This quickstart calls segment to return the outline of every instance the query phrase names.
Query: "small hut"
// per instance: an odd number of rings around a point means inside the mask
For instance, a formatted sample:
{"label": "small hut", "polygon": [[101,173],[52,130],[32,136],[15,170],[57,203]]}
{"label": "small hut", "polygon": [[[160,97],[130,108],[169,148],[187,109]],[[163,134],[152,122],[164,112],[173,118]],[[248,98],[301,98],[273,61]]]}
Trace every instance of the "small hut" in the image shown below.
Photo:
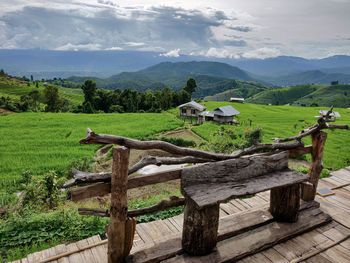
{"label": "small hut", "polygon": [[230,100],[230,102],[244,103],[245,99],[243,98],[237,98],[231,97]]}
{"label": "small hut", "polygon": [[[334,118],[338,118],[342,116],[338,113],[340,112],[334,112],[334,111],[330,113],[329,116]],[[319,112],[320,116],[317,117],[325,117],[328,111],[329,110],[320,110]]]}
{"label": "small hut", "polygon": [[206,109],[206,107],[194,101],[191,101],[189,102],[176,107],[180,109],[180,116],[193,117],[198,117],[201,112]]}
{"label": "small hut", "polygon": [[235,109],[231,106],[223,106],[225,107],[220,107],[212,111],[212,112],[214,116],[213,120],[220,123],[233,123],[234,121],[234,116],[240,114],[240,112]]}

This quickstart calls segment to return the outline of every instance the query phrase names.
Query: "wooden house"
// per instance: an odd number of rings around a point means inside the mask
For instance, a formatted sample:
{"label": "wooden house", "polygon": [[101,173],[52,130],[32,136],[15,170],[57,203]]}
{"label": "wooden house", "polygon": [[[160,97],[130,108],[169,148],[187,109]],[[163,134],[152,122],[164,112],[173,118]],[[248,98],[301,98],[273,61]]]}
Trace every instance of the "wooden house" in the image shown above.
{"label": "wooden house", "polygon": [[239,114],[240,112],[235,109],[231,106],[223,106],[225,107],[220,107],[212,111],[212,112],[214,116],[213,120],[220,123],[233,123],[234,121],[234,116]]}
{"label": "wooden house", "polygon": [[183,104],[177,107],[180,111],[180,116],[193,117],[198,117],[201,112],[206,109],[206,107],[194,101],[190,101],[190,102]]}

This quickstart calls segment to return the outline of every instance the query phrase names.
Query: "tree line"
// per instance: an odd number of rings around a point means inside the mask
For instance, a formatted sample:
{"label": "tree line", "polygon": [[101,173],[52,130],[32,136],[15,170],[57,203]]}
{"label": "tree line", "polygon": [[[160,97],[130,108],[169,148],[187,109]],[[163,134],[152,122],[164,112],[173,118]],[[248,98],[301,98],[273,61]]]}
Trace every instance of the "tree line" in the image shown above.
{"label": "tree line", "polygon": [[[12,111],[18,112],[33,111],[61,112],[88,113],[98,113],[102,112],[106,113],[119,112],[117,113],[130,112],[160,112],[177,106],[191,100],[191,94],[196,90],[196,83],[193,78],[189,78],[184,88],[180,91],[174,91],[168,87],[161,89],[149,90],[142,92],[130,89],[120,90],[121,89],[111,90],[98,89],[96,82],[88,79],[81,85],[84,95],[84,102],[80,105],[74,105],[69,101],[60,96],[58,87],[50,84],[46,86],[42,93],[38,90],[34,90],[26,94],[21,96],[19,100],[8,97],[0,97],[0,106]],[[38,89],[38,81],[34,81],[31,75],[32,84],[33,82]],[[6,76],[2,69],[0,75]],[[30,79],[25,79],[28,83],[30,87]],[[42,103],[46,105],[43,109]]]}
{"label": "tree line", "polygon": [[129,89],[122,90],[118,89],[112,91],[101,89],[97,89],[97,83],[91,80],[85,80],[84,84],[81,87],[84,93],[84,102],[73,110],[73,112],[81,112],[86,113],[103,112],[108,113],[113,112],[117,112],[121,113],[126,112],[160,112],[163,110],[167,110],[187,102],[191,100],[191,94],[195,91],[196,83],[193,78],[189,78],[185,87],[181,91],[177,92],[172,90],[168,87],[162,89],[148,90],[145,92],[141,92]]}

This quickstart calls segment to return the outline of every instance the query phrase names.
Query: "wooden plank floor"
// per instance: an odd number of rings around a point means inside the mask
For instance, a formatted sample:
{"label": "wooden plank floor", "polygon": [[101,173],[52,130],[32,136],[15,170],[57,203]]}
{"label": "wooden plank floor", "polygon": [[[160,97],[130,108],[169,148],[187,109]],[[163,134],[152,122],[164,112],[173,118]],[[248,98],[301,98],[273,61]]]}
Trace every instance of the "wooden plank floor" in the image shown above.
{"label": "wooden plank floor", "polygon": [[[332,177],[320,180],[319,187],[325,187],[334,189],[335,195],[324,197],[317,196],[316,199],[320,204],[321,209],[333,217],[333,222],[309,232],[303,234],[273,247],[238,261],[242,263],[254,262],[290,262],[297,259],[302,256],[326,247],[342,240],[343,241],[301,262],[315,262],[319,263],[326,262],[350,262],[350,237],[350,215],[350,166],[332,173]],[[183,214],[164,220],[160,220],[147,223],[142,223],[137,225],[133,248],[131,253],[141,250],[154,244],[168,239],[173,235],[179,234],[182,230],[183,218]],[[220,217],[252,209],[256,209],[268,205],[269,199],[269,191],[260,193],[251,198],[242,200],[236,199],[225,204],[221,204]],[[66,245],[62,244],[55,247],[28,255],[28,257],[16,262],[39,262],[46,258],[102,241],[99,236],[94,236],[87,239],[74,243]],[[107,246],[104,244],[64,257],[52,262],[77,263],[86,262],[107,263]]]}

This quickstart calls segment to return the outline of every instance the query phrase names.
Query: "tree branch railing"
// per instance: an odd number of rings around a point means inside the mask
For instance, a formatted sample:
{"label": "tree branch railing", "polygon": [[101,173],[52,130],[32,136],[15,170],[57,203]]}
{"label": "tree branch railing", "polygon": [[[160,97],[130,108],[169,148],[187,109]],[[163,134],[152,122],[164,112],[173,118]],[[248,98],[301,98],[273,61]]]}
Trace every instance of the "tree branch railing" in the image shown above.
{"label": "tree branch railing", "polygon": [[[80,144],[117,144],[123,147],[113,149],[113,172],[95,173],[90,173],[72,170],[73,178],[64,184],[63,188],[68,188],[73,186],[86,185],[70,189],[72,201],[78,201],[83,199],[112,193],[111,210],[84,208],[78,208],[78,214],[111,217],[111,222],[108,229],[108,236],[111,240],[108,247],[108,262],[116,262],[117,258],[121,259],[129,253],[132,245],[129,232],[134,230],[133,223],[126,223],[124,231],[119,224],[123,222],[135,222],[129,218],[164,210],[172,207],[184,205],[186,198],[178,197],[172,197],[161,201],[157,204],[146,208],[127,210],[126,191],[130,189],[174,180],[181,178],[183,168],[127,178],[129,175],[149,165],[157,165],[184,164],[191,163],[199,165],[206,163],[235,159],[252,154],[267,155],[261,151],[271,150],[276,151],[288,150],[291,157],[307,154],[312,154],[312,162],[309,172],[310,183],[303,184],[303,199],[309,201],[314,199],[319,176],[322,169],[323,150],[326,137],[326,133],[322,132],[323,129],[350,129],[347,125],[327,124],[335,120],[330,118],[333,108],[332,106],[325,116],[318,119],[317,124],[301,131],[298,135],[286,138],[272,138],[275,143],[258,143],[248,148],[236,151],[230,154],[221,154],[190,148],[181,147],[162,141],[141,141],[113,135],[96,134],[88,128],[86,138],[81,140]],[[128,148],[141,150],[158,149],[176,155],[176,157],[145,156],[138,162],[128,169],[120,160],[128,160],[129,152]],[[312,145],[305,146],[301,139],[307,135],[312,135]],[[124,246],[119,242],[115,251],[117,239],[115,237],[120,234],[119,239],[124,240]],[[116,201],[116,193],[119,193],[119,201]]]}

